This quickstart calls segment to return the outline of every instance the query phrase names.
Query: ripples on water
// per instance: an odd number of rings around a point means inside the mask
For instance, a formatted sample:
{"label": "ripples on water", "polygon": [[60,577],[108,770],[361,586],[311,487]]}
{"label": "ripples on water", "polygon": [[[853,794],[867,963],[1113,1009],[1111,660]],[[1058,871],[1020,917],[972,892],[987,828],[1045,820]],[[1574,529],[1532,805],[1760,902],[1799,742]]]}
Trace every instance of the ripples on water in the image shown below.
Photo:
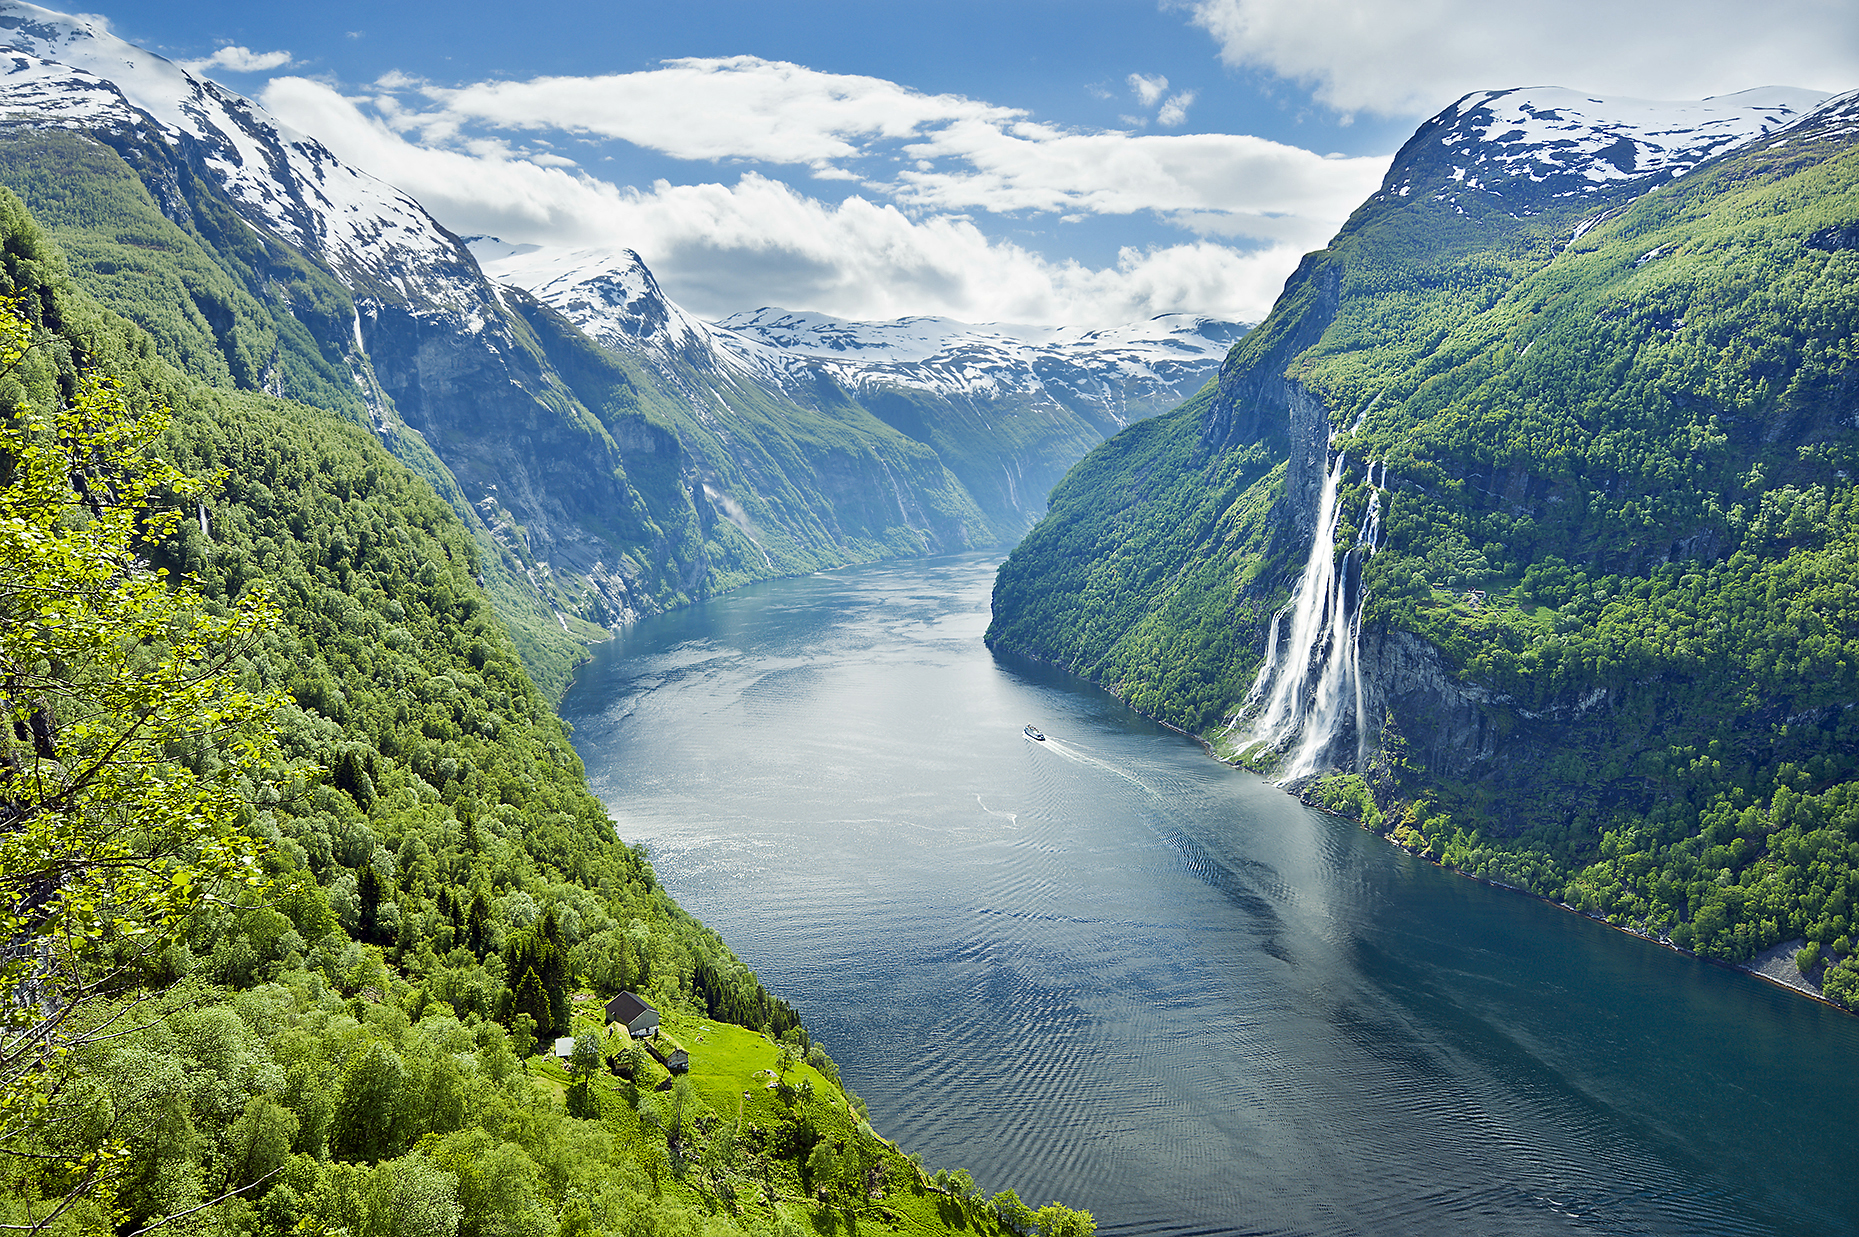
{"label": "ripples on water", "polygon": [[[1216,761],[1065,674],[995,661],[982,646],[994,560],[972,556],[844,571],[766,585],[636,626],[584,670],[565,707],[592,781],[628,839],[646,841],[666,887],[725,937],[836,1054],[880,1129],[936,1166],[968,1167],[984,1186],[1091,1208],[1105,1233],[1824,1233],[1859,1229],[1848,1143],[1855,1106],[1855,1019],[1527,899],[1447,875]],[[1050,736],[1042,745],[1019,734],[1029,720]]]}

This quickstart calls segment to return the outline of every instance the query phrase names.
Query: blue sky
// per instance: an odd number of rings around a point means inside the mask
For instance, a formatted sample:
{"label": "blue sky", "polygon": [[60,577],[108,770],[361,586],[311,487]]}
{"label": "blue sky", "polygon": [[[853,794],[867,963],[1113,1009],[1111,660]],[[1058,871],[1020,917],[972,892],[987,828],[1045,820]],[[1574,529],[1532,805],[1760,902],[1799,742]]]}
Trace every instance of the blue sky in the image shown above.
{"label": "blue sky", "polygon": [[974,3],[380,3],[263,4],[111,0],[86,6],[119,34],[254,97],[349,160],[407,189],[454,230],[554,246],[638,249],[674,297],[706,316],[770,304],[863,318],[930,312],[975,320],[1107,323],[1174,309],[1257,319],[1302,251],[1320,246],[1368,191],[1416,123],[1470,89],[1544,83],[1650,98],[1696,98],[1775,83],[1841,90],[1859,85],[1859,27],[1846,0],[1573,0],[1536,12],[1504,12],[1471,0],[1107,0]]}

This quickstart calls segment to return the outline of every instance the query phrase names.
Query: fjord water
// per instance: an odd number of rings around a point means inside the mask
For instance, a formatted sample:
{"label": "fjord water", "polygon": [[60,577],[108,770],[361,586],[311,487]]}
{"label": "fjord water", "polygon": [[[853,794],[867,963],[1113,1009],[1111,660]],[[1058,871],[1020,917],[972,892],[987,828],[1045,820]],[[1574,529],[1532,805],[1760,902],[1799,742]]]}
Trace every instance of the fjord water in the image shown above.
{"label": "fjord water", "polygon": [[997,660],[981,645],[996,559],[969,555],[840,571],[762,585],[633,626],[584,667],[564,706],[592,782],[628,840],[647,843],[661,879],[685,907],[716,929],[834,1052],[880,1131],[935,1166],[967,1167],[984,1187],[1089,1208],[1107,1233],[1822,1233],[1859,1230],[1859,1178],[1850,1165],[1859,1102],[1859,1019],[1516,894],[1445,873],[1220,762],[1061,672]]}

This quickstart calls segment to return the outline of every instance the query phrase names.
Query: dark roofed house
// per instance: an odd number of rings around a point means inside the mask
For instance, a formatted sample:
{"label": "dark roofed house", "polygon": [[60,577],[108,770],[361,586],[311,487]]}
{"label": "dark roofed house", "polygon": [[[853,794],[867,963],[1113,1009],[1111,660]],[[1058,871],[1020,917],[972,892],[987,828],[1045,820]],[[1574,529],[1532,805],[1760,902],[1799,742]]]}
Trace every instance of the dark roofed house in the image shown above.
{"label": "dark roofed house", "polygon": [[639,1038],[649,1037],[656,1033],[660,1020],[658,1011],[636,994],[629,992],[622,992],[607,1002],[606,1013],[608,1022],[625,1026],[632,1037]]}

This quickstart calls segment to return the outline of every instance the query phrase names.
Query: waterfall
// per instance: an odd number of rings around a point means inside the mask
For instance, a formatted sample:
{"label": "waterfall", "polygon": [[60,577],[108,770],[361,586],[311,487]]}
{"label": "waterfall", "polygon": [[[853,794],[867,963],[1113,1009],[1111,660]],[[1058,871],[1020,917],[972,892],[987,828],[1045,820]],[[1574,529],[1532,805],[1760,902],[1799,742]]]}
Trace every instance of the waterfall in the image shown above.
{"label": "waterfall", "polygon": [[1313,540],[1306,565],[1290,601],[1271,618],[1265,658],[1233,725],[1249,724],[1251,738],[1283,756],[1278,772],[1287,780],[1310,774],[1334,759],[1332,750],[1353,728],[1356,768],[1365,763],[1369,730],[1360,672],[1359,642],[1362,565],[1380,543],[1385,466],[1368,465],[1369,501],[1355,545],[1338,561],[1334,548],[1342,511],[1337,495],[1348,466],[1347,456],[1339,452],[1324,477]]}

